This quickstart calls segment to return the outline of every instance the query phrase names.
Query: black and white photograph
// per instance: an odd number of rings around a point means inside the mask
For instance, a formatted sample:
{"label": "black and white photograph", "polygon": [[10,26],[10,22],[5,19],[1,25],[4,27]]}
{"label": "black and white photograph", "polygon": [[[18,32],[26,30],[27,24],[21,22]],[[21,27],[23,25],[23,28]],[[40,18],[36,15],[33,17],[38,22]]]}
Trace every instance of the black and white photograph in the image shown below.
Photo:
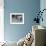
{"label": "black and white photograph", "polygon": [[24,24],[24,13],[10,13],[10,24]]}

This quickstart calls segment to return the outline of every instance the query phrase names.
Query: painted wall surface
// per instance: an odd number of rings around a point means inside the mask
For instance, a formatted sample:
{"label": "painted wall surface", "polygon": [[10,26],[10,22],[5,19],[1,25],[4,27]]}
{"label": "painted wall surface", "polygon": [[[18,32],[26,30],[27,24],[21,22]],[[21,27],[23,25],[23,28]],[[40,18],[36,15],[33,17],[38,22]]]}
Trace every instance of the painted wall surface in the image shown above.
{"label": "painted wall surface", "polygon": [[[46,27],[46,10],[43,12],[42,18],[43,16],[43,23],[41,20],[40,25],[41,25]],[[44,9],[46,9],[46,4],[46,0],[41,0],[40,3],[40,7],[41,11]]]}
{"label": "painted wall surface", "polygon": [[[36,17],[38,15],[34,14],[39,11],[40,7],[40,0],[4,0],[4,30],[5,40],[10,41],[17,41],[21,38],[23,38],[30,30],[31,32],[32,26],[32,22],[35,16]],[[11,25],[13,24],[10,24],[10,13],[13,13],[11,12],[16,13],[24,13],[24,24],[18,25],[20,24],[16,25],[18,24]]]}

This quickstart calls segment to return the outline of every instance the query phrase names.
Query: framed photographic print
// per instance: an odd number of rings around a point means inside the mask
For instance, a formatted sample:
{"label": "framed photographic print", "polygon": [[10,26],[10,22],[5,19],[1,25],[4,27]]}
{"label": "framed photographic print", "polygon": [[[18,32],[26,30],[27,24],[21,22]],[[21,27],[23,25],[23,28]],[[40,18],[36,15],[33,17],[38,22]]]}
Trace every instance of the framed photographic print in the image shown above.
{"label": "framed photographic print", "polygon": [[24,24],[24,13],[10,13],[10,24]]}

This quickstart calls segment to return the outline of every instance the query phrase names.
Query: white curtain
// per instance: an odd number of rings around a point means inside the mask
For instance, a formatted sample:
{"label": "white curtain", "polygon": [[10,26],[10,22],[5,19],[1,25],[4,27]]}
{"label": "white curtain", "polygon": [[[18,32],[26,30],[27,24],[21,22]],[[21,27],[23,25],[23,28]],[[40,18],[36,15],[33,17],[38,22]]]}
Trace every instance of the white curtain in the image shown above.
{"label": "white curtain", "polygon": [[4,40],[4,0],[0,0],[0,42],[3,42]]}

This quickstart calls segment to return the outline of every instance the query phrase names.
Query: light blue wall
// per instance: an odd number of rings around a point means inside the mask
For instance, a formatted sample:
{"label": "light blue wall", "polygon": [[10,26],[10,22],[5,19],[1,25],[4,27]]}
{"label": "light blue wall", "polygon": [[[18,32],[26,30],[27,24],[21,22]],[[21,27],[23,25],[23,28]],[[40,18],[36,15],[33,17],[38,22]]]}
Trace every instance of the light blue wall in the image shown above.
{"label": "light blue wall", "polygon": [[[33,21],[34,17],[36,17],[36,16],[35,12],[39,11],[40,7],[40,0],[4,0],[4,30],[5,34],[4,32],[5,38],[5,40],[12,41],[16,41],[23,37],[31,30],[32,26],[32,19]],[[20,12],[24,13],[24,24],[18,25],[15,24],[15,25],[10,24],[10,14],[11,12],[15,12],[16,13]]]}
{"label": "light blue wall", "polygon": [[[46,28],[46,11],[44,11],[42,17],[43,17],[43,21],[44,22],[40,21],[40,25],[45,26]],[[46,9],[46,0],[41,0],[40,3],[40,10],[43,11],[41,10]]]}

